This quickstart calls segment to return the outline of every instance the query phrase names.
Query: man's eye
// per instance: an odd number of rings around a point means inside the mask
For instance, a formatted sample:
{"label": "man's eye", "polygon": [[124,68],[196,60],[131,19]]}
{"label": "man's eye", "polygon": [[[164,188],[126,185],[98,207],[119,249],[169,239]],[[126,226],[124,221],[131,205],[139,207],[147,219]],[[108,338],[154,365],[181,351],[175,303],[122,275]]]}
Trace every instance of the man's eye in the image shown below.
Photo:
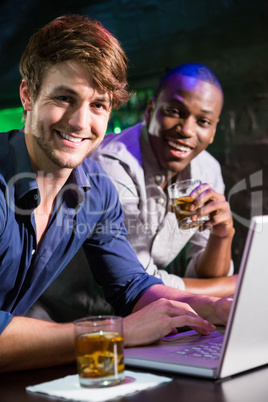
{"label": "man's eye", "polygon": [[207,119],[199,119],[199,124],[204,127],[210,126],[211,125],[211,121]]}
{"label": "man's eye", "polygon": [[71,102],[71,98],[67,96],[62,96],[64,95],[60,96],[57,96],[57,98],[59,101],[68,102],[70,103]]}
{"label": "man's eye", "polygon": [[106,106],[104,104],[100,103],[95,103],[91,105],[93,107],[99,110],[103,109],[106,110]]}
{"label": "man's eye", "polygon": [[170,107],[167,107],[165,110],[167,114],[177,116],[181,115],[180,114],[179,109]]}

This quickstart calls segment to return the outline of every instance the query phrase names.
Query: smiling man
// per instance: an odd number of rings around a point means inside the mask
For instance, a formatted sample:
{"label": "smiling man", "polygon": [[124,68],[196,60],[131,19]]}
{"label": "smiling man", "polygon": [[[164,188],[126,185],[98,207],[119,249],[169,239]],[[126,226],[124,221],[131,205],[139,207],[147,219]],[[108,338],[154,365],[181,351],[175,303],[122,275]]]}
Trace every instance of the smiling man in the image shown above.
{"label": "smiling man", "polygon": [[[236,285],[236,275],[232,275],[231,246],[234,233],[233,222],[229,205],[224,196],[224,185],[219,164],[205,149],[213,142],[223,103],[223,94],[221,86],[215,74],[207,67],[200,64],[190,63],[175,67],[162,77],[155,95],[148,104],[145,113],[145,122],[125,130],[119,134],[108,134],[98,149],[93,153],[92,158],[100,162],[116,185],[123,208],[129,240],[140,261],[149,273],[162,279],[166,285],[193,292],[221,296],[232,293]],[[171,209],[167,193],[167,186],[177,181],[190,178],[201,179],[202,185],[197,189],[195,207],[205,204],[201,215],[209,214],[210,219],[201,229],[179,230],[175,214]]]}

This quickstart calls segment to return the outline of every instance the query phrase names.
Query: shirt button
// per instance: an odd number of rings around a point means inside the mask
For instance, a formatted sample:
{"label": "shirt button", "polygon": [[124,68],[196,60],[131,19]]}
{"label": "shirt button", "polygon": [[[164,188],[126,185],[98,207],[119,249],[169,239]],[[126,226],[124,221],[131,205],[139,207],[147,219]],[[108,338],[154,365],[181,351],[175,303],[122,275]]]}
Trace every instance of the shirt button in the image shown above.
{"label": "shirt button", "polygon": [[160,199],[159,197],[157,201],[158,203],[163,205],[165,202],[164,198],[162,197],[160,197]]}
{"label": "shirt button", "polygon": [[161,177],[160,175],[156,175],[155,178],[156,182],[160,182],[162,178]]}
{"label": "shirt button", "polygon": [[33,249],[31,253],[33,256],[35,253],[35,249]]}

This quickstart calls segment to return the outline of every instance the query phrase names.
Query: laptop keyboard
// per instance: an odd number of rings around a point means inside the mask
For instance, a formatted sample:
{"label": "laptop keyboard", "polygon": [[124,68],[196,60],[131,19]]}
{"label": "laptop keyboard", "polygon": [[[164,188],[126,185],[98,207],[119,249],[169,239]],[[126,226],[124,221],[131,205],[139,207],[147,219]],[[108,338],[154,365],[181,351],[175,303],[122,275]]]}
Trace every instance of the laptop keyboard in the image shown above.
{"label": "laptop keyboard", "polygon": [[194,346],[185,346],[175,353],[182,355],[186,357],[194,357],[198,358],[211,360],[215,360],[219,359],[221,352],[222,345],[222,341],[215,341],[211,340],[208,342],[204,342],[198,345]]}

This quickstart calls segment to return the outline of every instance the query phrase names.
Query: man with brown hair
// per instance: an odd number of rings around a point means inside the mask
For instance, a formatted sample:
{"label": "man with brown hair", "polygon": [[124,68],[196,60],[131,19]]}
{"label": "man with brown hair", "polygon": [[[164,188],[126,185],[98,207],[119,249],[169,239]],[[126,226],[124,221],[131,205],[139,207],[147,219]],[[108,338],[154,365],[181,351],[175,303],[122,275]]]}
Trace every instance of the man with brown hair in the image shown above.
{"label": "man with brown hair", "polygon": [[106,299],[114,308],[116,313],[124,316],[124,334],[125,346],[150,343],[173,331],[178,327],[188,325],[205,335],[216,328],[207,321],[224,324],[228,316],[231,300],[189,294],[163,285],[161,280],[147,274],[138,260],[125,236],[126,232],[117,191],[99,164],[87,157],[103,140],[112,108],[117,107],[128,99],[126,76],[126,57],[118,41],[97,22],[77,15],[57,18],[33,35],[21,59],[20,69],[22,76],[20,95],[24,110],[25,126],[21,131],[14,130],[0,136],[1,191],[0,196],[0,309],[0,371],[11,371],[74,362],[74,323],[59,324],[26,317],[25,313],[46,288],[64,268],[79,248],[83,245],[91,268],[96,279],[103,287]]}

